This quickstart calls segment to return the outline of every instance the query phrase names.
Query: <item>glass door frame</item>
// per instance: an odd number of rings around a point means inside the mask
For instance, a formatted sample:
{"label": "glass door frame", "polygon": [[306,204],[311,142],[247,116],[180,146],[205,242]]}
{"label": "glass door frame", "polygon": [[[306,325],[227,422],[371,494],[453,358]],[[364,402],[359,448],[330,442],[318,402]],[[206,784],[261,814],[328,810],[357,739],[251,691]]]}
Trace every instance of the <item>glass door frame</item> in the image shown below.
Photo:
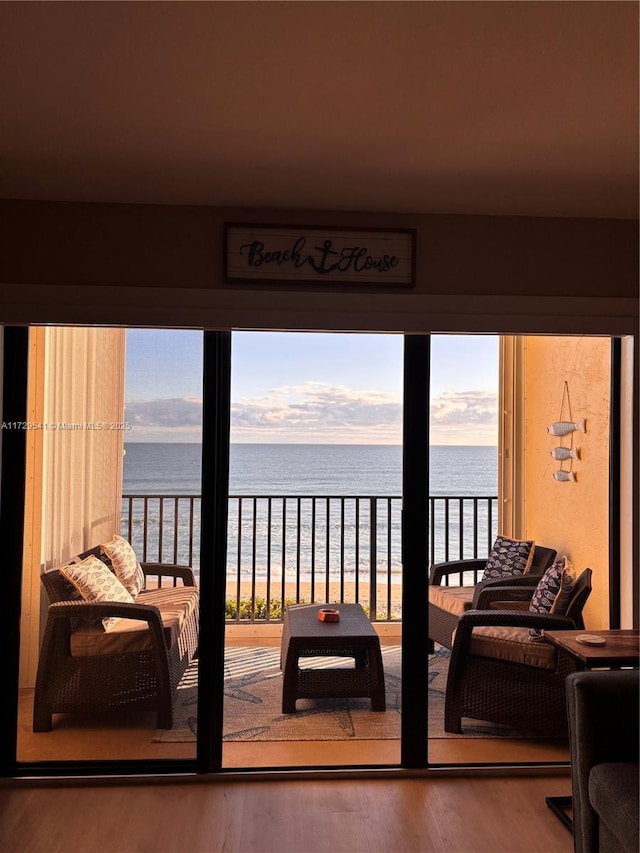
{"label": "glass door frame", "polygon": [[[213,617],[201,620],[201,655],[199,665],[199,732],[196,759],[109,761],[16,762],[21,589],[24,516],[25,432],[2,430],[2,479],[0,529],[8,567],[5,592],[10,613],[6,654],[1,656],[0,675],[5,685],[9,727],[0,749],[0,777],[69,776],[81,769],[82,775],[132,775],[174,773],[222,773],[222,721],[224,674],[224,619],[214,614],[224,614],[228,487],[231,368],[231,332],[204,332],[203,396],[202,518],[211,518],[211,525],[202,528],[201,562],[214,568],[201,574],[202,612]],[[404,334],[403,489],[402,542],[403,553],[402,704],[400,765],[389,765],[389,769],[428,769],[427,706],[427,530],[429,466],[430,334]],[[29,327],[4,327],[3,420],[26,421]],[[612,387],[620,381],[619,370],[612,369]],[[366,771],[370,766],[344,767],[351,772]],[[618,418],[616,438],[611,434],[612,445],[620,442]],[[610,536],[619,540],[619,529],[610,528]],[[614,356],[619,362],[619,349],[614,348]],[[290,768],[277,768],[286,774]]]}
{"label": "glass door frame", "polygon": [[[427,533],[429,468],[430,410],[430,335],[404,335],[403,414],[402,605],[402,696],[400,764],[387,765],[393,768],[428,768],[427,735],[428,633],[425,629],[428,617],[427,565],[428,561]],[[231,332],[204,332],[204,355],[202,519],[211,518],[211,526],[202,525],[201,552],[201,656],[199,662],[198,741],[197,754],[198,772],[222,771],[222,743],[224,671],[224,621],[216,615],[224,612],[226,585],[226,564],[229,458],[231,364],[232,355]],[[210,572],[202,572],[202,565],[213,567]],[[203,612],[209,612],[210,618],[202,618]]]}

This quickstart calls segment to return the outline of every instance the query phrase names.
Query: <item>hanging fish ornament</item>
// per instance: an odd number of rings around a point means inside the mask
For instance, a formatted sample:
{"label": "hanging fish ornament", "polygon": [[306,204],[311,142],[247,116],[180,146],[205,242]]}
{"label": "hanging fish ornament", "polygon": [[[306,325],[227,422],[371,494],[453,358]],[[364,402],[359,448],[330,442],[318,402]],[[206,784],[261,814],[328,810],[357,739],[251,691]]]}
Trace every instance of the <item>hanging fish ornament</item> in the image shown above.
{"label": "hanging fish ornament", "polygon": [[586,433],[586,420],[583,418],[576,422],[564,421],[560,421],[553,423],[547,427],[547,432],[552,435],[557,436],[563,436],[571,433],[577,430],[583,433]]}
{"label": "hanging fish ornament", "polygon": [[580,459],[580,448],[578,447],[570,449],[571,448],[559,446],[560,447],[553,448],[550,452],[551,457],[555,460],[562,461],[569,459]]}
{"label": "hanging fish ornament", "polygon": [[559,470],[553,473],[554,478],[558,481],[576,481],[576,477],[575,473],[570,471]]}

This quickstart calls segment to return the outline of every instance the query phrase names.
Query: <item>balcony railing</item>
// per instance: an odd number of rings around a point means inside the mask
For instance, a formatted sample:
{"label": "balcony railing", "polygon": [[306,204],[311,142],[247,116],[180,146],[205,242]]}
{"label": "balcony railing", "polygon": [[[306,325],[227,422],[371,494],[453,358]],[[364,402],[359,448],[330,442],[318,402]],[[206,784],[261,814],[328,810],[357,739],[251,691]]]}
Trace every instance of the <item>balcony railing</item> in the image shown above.
{"label": "balcony railing", "polygon": [[[281,622],[282,603],[317,602],[360,602],[375,622],[401,619],[400,602],[401,580],[401,498],[397,496],[377,496],[229,495],[227,566],[227,620],[242,622]],[[200,495],[167,495],[127,494],[122,497],[122,531],[143,561],[190,564],[199,577]],[[425,527],[430,562],[487,556],[497,533],[497,498],[493,496],[431,496],[429,522]]]}

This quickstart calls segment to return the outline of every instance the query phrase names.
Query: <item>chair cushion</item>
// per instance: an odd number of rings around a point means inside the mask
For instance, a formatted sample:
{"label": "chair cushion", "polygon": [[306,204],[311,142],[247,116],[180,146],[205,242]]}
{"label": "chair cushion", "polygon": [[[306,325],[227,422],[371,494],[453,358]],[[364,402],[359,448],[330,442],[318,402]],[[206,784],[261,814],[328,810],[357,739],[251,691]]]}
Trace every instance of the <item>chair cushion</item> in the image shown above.
{"label": "chair cushion", "polygon": [[100,545],[100,550],[108,559],[116,575],[134,599],[144,586],[145,579],[143,571],[132,547],[124,538],[116,534],[109,542]]}
{"label": "chair cushion", "polygon": [[[149,650],[153,647],[147,621],[118,618],[108,633],[91,626],[82,626],[72,633],[70,643],[72,656],[77,657],[101,654],[116,654]],[[160,611],[165,642],[168,649],[175,644],[187,621],[197,608],[199,599],[198,590],[194,587],[170,587],[145,591],[138,597],[137,602],[156,606]]]}
{"label": "chair cushion", "polygon": [[[564,616],[571,600],[572,588],[575,579],[572,565],[566,556],[562,558],[551,565],[543,574],[535,589],[529,605],[529,611],[535,613],[556,613]],[[537,640],[542,638],[542,630],[538,628],[529,628],[530,637]]]}
{"label": "chair cushion", "polygon": [[502,536],[497,536],[488,558],[482,580],[513,577],[523,575],[529,572],[533,558],[536,543],[532,540],[517,540]]}
{"label": "chair cushion", "polygon": [[[95,556],[90,556],[80,562],[60,568],[59,573],[78,590],[85,601],[92,602],[110,601],[114,602],[133,603],[134,599],[108,566]],[[105,630],[110,628],[115,620],[106,617],[102,622]]]}
{"label": "chair cushion", "polygon": [[460,616],[470,609],[473,599],[475,587],[461,587],[433,586],[429,585],[429,603],[444,611]]}
{"label": "chair cushion", "polygon": [[555,669],[556,663],[557,650],[550,643],[540,644],[531,642],[527,628],[498,626],[481,626],[473,629],[469,649],[469,654],[482,657],[495,658],[529,666],[547,669]]}

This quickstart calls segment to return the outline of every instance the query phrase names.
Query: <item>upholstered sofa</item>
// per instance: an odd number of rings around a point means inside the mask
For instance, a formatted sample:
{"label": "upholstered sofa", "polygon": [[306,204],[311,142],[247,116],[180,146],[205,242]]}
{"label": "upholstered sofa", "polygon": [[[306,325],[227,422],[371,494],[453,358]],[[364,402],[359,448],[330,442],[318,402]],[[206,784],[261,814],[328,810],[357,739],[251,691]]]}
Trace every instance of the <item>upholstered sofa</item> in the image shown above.
{"label": "upholstered sofa", "polygon": [[574,846],[576,853],[636,853],[640,849],[639,750],[640,706],[640,683],[638,670],[605,671],[577,671],[567,678],[567,704],[570,733]]}
{"label": "upholstered sofa", "polygon": [[63,566],[44,572],[41,579],[50,601],[41,647],[35,688],[33,732],[46,732],[52,729],[52,715],[58,713],[92,713],[124,708],[155,711],[159,728],[170,728],[172,724],[172,704],[177,686],[191,660],[197,656],[199,620],[199,593],[191,567],[154,563],[136,563],[137,585],[133,588],[137,595],[121,600],[100,600],[100,593],[87,600],[74,581],[86,565],[98,576],[107,572],[106,584],[110,586],[113,565],[101,546],[96,546]]}

